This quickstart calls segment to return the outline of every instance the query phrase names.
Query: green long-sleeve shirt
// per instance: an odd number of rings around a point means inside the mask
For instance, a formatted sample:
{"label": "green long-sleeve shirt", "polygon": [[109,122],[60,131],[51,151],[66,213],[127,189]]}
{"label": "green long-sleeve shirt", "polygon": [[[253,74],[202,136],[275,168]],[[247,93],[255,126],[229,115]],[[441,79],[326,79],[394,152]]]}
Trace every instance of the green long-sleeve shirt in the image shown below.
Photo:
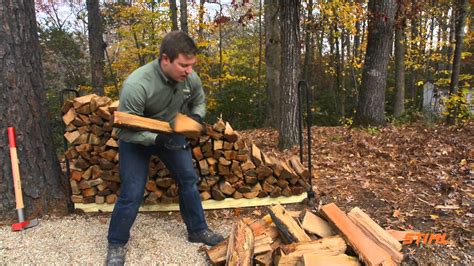
{"label": "green long-sleeve shirt", "polygon": [[[200,78],[194,71],[187,77],[185,81],[177,83],[165,76],[161,69],[158,59],[151,62],[135,70],[125,81],[121,92],[118,110],[123,112],[164,121],[173,122],[176,114],[180,112],[188,115],[197,114],[203,119],[205,115],[205,96]],[[149,131],[140,131],[125,129],[118,129],[118,136],[120,140],[145,145],[154,145],[157,134]]]}

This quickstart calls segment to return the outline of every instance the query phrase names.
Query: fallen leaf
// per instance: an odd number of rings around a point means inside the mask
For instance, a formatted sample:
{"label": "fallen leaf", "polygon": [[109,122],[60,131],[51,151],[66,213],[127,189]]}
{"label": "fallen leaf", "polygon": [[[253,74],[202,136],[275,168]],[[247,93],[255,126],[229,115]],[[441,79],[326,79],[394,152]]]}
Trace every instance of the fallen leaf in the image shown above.
{"label": "fallen leaf", "polygon": [[400,216],[400,211],[401,210],[397,209],[393,212],[392,216],[396,218]]}
{"label": "fallen leaf", "polygon": [[438,219],[440,217],[437,215],[430,215],[431,219],[434,220]]}

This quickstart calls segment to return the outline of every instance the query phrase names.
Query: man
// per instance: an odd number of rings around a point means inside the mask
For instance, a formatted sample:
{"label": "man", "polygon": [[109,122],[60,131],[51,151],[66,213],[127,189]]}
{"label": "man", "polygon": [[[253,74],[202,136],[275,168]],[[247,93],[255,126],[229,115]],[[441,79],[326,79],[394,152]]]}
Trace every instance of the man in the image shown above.
{"label": "man", "polygon": [[[122,265],[125,260],[125,244],[129,241],[131,227],[137,215],[144,193],[144,189],[147,179],[150,156],[155,154],[162,160],[178,185],[180,213],[186,225],[188,234],[188,242],[200,242],[212,246],[224,240],[222,236],[208,229],[197,185],[198,179],[192,161],[192,155],[185,137],[179,134],[155,133],[147,131],[136,131],[125,129],[118,130],[120,158],[119,167],[121,182],[120,195],[116,203],[112,215],[108,235],[108,244],[107,265]],[[176,113],[184,113],[201,123],[205,113],[205,98],[200,79],[192,69],[196,60],[197,48],[193,40],[182,31],[172,31],[165,36],[161,45],[159,59],[137,69],[128,77],[123,86],[120,97],[119,111],[169,122],[173,124]]]}

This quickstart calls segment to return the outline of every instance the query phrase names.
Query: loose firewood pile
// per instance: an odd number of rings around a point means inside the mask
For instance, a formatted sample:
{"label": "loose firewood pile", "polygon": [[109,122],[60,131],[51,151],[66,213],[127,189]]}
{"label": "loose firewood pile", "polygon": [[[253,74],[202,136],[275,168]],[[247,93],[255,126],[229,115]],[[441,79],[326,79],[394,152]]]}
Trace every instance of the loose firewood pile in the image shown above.
{"label": "loose firewood pile", "polygon": [[280,205],[271,207],[268,214],[259,220],[244,218],[235,223],[228,238],[222,242],[206,251],[210,262],[215,265],[221,264],[234,265],[360,265],[360,261],[368,265],[398,265],[403,259],[400,243],[386,231],[378,225],[365,213],[357,207],[351,210],[347,215],[333,203],[322,207],[318,214],[306,210],[301,212],[287,211]]}
{"label": "loose firewood pile", "polygon": [[[227,198],[244,198],[271,197],[300,195],[310,188],[308,183],[309,173],[296,156],[284,161],[263,153],[257,146],[242,139],[238,133],[234,131],[229,123],[221,119],[213,125],[207,125],[207,134],[194,141],[192,151],[196,170],[200,176],[199,189],[203,200],[211,199],[220,200]],[[118,109],[118,101],[113,101],[108,97],[91,94],[67,101],[62,108],[63,120],[66,126],[64,137],[71,144],[65,155],[70,162],[71,171],[70,178],[72,193],[72,201],[76,203],[114,203],[120,192],[120,177],[118,171],[119,154],[117,137],[113,129],[114,123],[113,113]],[[178,189],[168,170],[158,157],[154,156],[151,160],[144,201],[147,204],[178,202]],[[120,123],[127,123],[127,117],[120,116]],[[146,120],[139,128],[147,128]],[[169,128],[169,124],[163,122],[165,128]]]}

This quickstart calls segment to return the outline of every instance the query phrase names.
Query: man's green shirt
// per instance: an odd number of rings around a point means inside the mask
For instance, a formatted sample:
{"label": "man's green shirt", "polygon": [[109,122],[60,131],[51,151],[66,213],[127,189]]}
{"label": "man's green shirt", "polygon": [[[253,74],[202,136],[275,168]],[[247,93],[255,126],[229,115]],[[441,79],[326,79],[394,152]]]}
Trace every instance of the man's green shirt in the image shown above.
{"label": "man's green shirt", "polygon": [[[158,59],[151,62],[135,70],[125,81],[121,92],[118,111],[169,122],[173,122],[176,114],[180,112],[188,115],[197,114],[203,119],[205,115],[205,97],[200,78],[194,71],[187,77],[185,81],[177,83],[165,76],[161,69]],[[145,145],[154,145],[157,134],[149,131],[140,131],[125,129],[118,129],[118,136],[120,140]]]}

